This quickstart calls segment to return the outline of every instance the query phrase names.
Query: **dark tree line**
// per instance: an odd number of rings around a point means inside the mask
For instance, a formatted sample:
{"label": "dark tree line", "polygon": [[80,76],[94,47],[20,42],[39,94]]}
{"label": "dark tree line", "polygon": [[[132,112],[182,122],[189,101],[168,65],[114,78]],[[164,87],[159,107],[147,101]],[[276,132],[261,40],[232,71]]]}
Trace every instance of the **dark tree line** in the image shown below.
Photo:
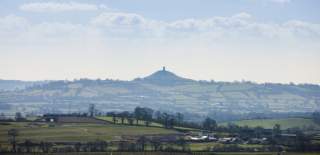
{"label": "dark tree line", "polygon": [[16,148],[17,142],[16,137],[17,137],[19,133],[18,130],[14,129],[11,129],[8,131],[9,141],[10,142],[12,146],[12,150],[10,151],[15,152],[17,152],[17,146]]}
{"label": "dark tree line", "polygon": [[199,123],[192,122],[188,122],[184,120],[184,116],[183,114],[178,112],[176,113],[171,113],[158,111],[154,111],[153,109],[145,107],[137,107],[131,112],[127,111],[119,112],[108,112],[107,115],[108,116],[112,117],[112,122],[115,124],[119,123],[122,124],[137,125],[141,125],[141,121],[146,126],[150,126],[151,122],[155,122],[163,125],[163,127],[170,129],[174,128],[175,126],[193,128],[206,130],[211,132],[217,129],[217,124],[215,120],[211,118],[207,117],[203,122]]}
{"label": "dark tree line", "polygon": [[315,112],[312,114],[312,118],[314,121],[315,122],[318,124],[320,124],[320,112]]}
{"label": "dark tree line", "polygon": [[173,152],[181,151],[183,152],[190,151],[189,145],[182,137],[173,141],[163,141],[156,138],[144,136],[139,136],[136,140],[132,141],[125,140],[117,141],[106,141],[98,140],[90,142],[47,142],[43,141],[39,142],[32,141],[27,139],[19,143],[15,143],[15,144],[10,152],[21,153],[33,153],[40,152],[44,153],[73,152],[99,152],[118,151],[122,152],[123,151],[137,151],[141,152],[146,151],[175,151]]}
{"label": "dark tree line", "polygon": [[125,120],[127,123],[127,124],[134,125],[140,125],[139,121],[140,122],[143,121],[144,123],[144,125],[149,126],[150,124],[153,120],[153,110],[149,108],[136,107],[134,111],[132,112],[126,111],[115,113],[117,112],[109,112],[108,111],[107,116],[111,116],[112,118],[113,123],[118,123],[125,124]]}
{"label": "dark tree line", "polygon": [[211,118],[207,117],[204,121],[202,125],[203,129],[206,130],[211,131],[211,132],[215,130],[216,130],[217,126],[217,124],[215,120]]}
{"label": "dark tree line", "polygon": [[127,124],[134,125],[140,125],[142,121],[145,126],[150,126],[151,122],[156,122],[162,124],[166,128],[172,128],[179,125],[183,124],[183,114],[179,113],[178,112],[175,116],[174,114],[169,114],[165,112],[163,113],[159,111],[154,112],[154,110],[150,108],[144,107],[136,107],[133,112],[126,111],[120,112],[109,112],[108,111],[107,116],[111,116],[112,118],[113,123],[118,123],[125,124],[126,120]]}

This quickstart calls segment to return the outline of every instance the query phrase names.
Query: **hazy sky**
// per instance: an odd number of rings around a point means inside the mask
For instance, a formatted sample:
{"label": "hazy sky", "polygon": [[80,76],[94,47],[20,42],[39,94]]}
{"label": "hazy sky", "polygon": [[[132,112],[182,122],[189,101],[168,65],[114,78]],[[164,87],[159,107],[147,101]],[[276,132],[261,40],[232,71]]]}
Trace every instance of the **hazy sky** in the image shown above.
{"label": "hazy sky", "polygon": [[271,82],[320,83],[320,0],[314,0],[156,0],[46,0],[0,0],[0,79],[41,80],[46,80],[84,78],[108,78],[128,80],[148,75],[164,66],[179,75],[194,79],[215,80],[220,81],[249,80],[259,82]]}

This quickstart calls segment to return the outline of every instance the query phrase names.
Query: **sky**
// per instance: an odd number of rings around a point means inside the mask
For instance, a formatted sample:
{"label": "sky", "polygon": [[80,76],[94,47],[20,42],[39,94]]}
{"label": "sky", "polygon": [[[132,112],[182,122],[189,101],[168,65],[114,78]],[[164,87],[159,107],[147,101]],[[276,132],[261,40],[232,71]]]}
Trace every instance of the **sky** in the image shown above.
{"label": "sky", "polygon": [[320,1],[316,0],[160,0],[35,0],[0,0],[0,79],[31,80],[70,80],[82,78],[131,80],[137,77],[143,77],[166,66],[167,70],[171,71],[181,76],[197,80],[238,81],[244,80],[258,82],[293,83],[311,83],[320,84],[320,13],[319,9]]}

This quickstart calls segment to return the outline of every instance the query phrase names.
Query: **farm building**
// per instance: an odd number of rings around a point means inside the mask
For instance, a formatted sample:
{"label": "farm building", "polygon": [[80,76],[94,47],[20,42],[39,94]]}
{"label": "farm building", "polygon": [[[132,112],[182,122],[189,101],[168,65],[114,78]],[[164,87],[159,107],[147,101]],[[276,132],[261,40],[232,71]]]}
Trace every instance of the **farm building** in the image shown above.
{"label": "farm building", "polygon": [[86,123],[103,124],[109,124],[109,122],[104,120],[98,119],[93,117],[89,117],[85,115],[71,114],[46,114],[42,117],[41,121],[49,122],[62,123]]}

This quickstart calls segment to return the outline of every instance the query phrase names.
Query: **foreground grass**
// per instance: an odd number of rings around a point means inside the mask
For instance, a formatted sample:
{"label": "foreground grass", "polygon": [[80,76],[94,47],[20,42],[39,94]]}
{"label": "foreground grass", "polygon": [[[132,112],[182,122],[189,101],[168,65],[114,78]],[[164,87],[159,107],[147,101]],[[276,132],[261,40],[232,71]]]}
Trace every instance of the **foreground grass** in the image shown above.
{"label": "foreground grass", "polygon": [[[194,151],[199,151],[208,150],[208,148],[217,147],[222,147],[227,145],[231,145],[229,144],[223,144],[215,142],[203,142],[201,143],[193,143],[189,144],[191,150]],[[264,146],[265,145],[255,144],[239,144],[238,146],[242,148],[260,148]]]}
{"label": "foreground grass", "polygon": [[228,123],[232,123],[240,126],[257,127],[259,126],[264,128],[271,129],[272,129],[275,124],[280,124],[281,128],[281,129],[285,129],[289,128],[298,127],[303,129],[304,128],[314,127],[316,129],[320,129],[320,125],[314,123],[312,119],[300,118],[286,118],[284,119],[259,119],[247,120],[235,121],[226,123],[222,123],[219,125],[224,125],[225,127]]}
{"label": "foreground grass", "polygon": [[[215,155],[276,155],[279,153],[275,152],[224,152],[220,153],[216,153]],[[309,152],[311,153],[307,152],[283,152],[282,155],[319,155],[320,153],[314,152]]]}

